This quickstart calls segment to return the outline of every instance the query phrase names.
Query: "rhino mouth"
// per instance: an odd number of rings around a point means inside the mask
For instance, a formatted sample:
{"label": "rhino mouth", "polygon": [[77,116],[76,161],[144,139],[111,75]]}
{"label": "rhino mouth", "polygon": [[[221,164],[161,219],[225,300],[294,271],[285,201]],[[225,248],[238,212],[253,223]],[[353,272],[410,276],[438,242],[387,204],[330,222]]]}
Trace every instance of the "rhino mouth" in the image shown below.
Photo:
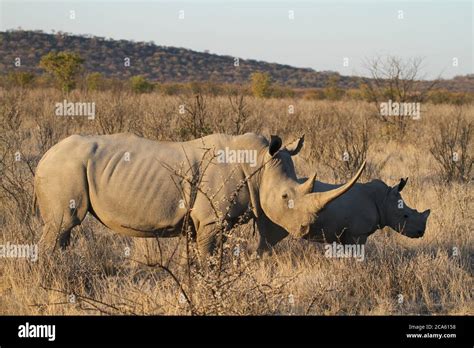
{"label": "rhino mouth", "polygon": [[415,239],[424,237],[425,232],[424,228],[423,230],[419,230],[411,232],[403,232],[402,230],[401,234],[406,236],[407,237]]}
{"label": "rhino mouth", "polygon": [[407,231],[405,222],[403,225],[401,223],[399,226],[398,232],[402,235],[414,239],[423,237],[425,232],[425,227],[421,229],[415,230],[415,229]]}

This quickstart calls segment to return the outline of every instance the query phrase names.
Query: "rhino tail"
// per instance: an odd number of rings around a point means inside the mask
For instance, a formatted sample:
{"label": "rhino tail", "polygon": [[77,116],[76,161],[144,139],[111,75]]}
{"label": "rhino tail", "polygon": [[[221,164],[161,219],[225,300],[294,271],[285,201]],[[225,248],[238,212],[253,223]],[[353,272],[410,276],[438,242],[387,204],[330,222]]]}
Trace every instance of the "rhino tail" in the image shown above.
{"label": "rhino tail", "polygon": [[33,188],[33,197],[32,210],[32,214],[33,216],[37,216],[38,212],[37,198],[35,188]]}

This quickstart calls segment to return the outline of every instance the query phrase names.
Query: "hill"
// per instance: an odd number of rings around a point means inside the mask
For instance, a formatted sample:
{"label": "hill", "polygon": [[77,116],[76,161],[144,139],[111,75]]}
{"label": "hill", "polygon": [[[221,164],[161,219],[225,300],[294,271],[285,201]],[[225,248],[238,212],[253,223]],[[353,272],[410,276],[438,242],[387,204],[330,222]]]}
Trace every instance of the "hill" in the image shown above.
{"label": "hill", "polygon": [[[338,86],[345,89],[359,87],[360,77],[343,76],[336,72],[326,71],[317,71],[307,68],[297,68],[292,66],[253,60],[239,59],[238,66],[235,66],[235,57],[199,52],[183,48],[160,46],[150,42],[139,42],[107,39],[88,35],[72,35],[60,32],[52,34],[35,31],[12,30],[0,33],[0,71],[5,74],[15,69],[14,62],[16,57],[20,57],[22,68],[30,72],[41,73],[38,63],[41,57],[51,51],[73,51],[85,58],[85,67],[88,72],[99,72],[108,77],[127,79],[135,75],[142,75],[155,82],[176,82],[209,81],[220,83],[247,83],[252,73],[257,71],[268,72],[275,83],[293,88],[325,88],[330,80],[337,80]],[[440,87],[453,91],[474,91],[474,74],[441,81]],[[130,66],[125,66],[125,58],[130,58]]]}
{"label": "hill", "polygon": [[[21,57],[21,64],[28,71],[41,72],[37,65],[41,57],[51,51],[58,51],[67,50],[79,53],[85,60],[86,70],[103,73],[105,76],[123,79],[136,75],[142,75],[149,79],[159,82],[172,82],[211,81],[223,83],[247,83],[252,72],[259,71],[268,72],[274,82],[291,87],[303,88],[312,87],[324,87],[330,77],[340,75],[334,72],[317,72],[311,69],[296,68],[291,66],[251,60],[239,59],[239,66],[234,66],[235,57],[199,52],[182,48],[159,46],[149,42],[137,42],[122,40],[113,40],[100,37],[69,35],[63,33],[49,34],[38,31],[9,31],[0,33],[0,70],[6,72],[10,71],[15,68],[13,64],[15,57]],[[357,78],[340,76],[340,83],[346,87],[357,87]],[[130,67],[124,66],[125,58],[130,58]]]}

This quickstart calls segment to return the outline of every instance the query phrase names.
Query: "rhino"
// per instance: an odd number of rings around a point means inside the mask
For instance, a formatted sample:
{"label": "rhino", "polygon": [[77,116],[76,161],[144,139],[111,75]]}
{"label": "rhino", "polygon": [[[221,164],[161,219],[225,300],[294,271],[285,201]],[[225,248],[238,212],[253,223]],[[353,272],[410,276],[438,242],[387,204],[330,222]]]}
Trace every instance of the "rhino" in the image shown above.
{"label": "rhino", "polygon": [[[356,183],[348,192],[329,203],[319,212],[316,220],[311,224],[309,233],[301,238],[308,240],[323,243],[358,244],[365,244],[368,237],[376,231],[388,226],[397,232],[411,238],[419,238],[423,236],[426,228],[427,220],[430,214],[429,209],[421,213],[407,205],[401,196],[401,192],[409,180],[401,178],[397,186],[391,187],[380,180],[374,180],[368,183]],[[259,255],[271,252],[272,247],[289,234],[278,226],[274,225],[268,229],[259,231],[259,242],[257,250]],[[313,188],[313,192],[329,192],[341,186],[337,185],[316,181]],[[302,182],[308,179],[302,178]]]}
{"label": "rhino", "polygon": [[[304,136],[282,148],[282,138],[272,135],[269,142],[265,137],[252,133],[236,136],[216,134],[185,142],[152,141],[127,133],[110,135],[89,136],[73,135],[61,141],[48,150],[38,164],[34,180],[35,204],[39,209],[44,223],[40,244],[41,250],[65,249],[69,244],[72,227],[80,225],[88,212],[113,231],[130,236],[148,238],[180,236],[183,230],[183,224],[188,213],[192,222],[193,238],[197,243],[198,252],[202,258],[213,252],[222,233],[223,225],[227,230],[242,220],[253,218],[258,228],[263,231],[276,224],[296,238],[306,235],[319,210],[332,200],[344,193],[356,182],[363,168],[346,184],[325,192],[312,192],[315,176],[303,183],[298,182],[292,159],[303,147]],[[200,177],[201,186],[196,185],[196,179]]]}

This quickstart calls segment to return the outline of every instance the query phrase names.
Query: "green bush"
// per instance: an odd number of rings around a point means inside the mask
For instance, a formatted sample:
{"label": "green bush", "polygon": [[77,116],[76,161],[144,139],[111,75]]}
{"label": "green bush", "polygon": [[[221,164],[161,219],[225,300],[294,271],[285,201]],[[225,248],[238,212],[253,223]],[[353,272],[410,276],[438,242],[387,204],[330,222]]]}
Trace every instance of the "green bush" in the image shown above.
{"label": "green bush", "polygon": [[143,76],[139,75],[138,76],[134,76],[130,78],[131,88],[133,92],[138,93],[147,93],[153,91],[154,85],[143,77]]}
{"label": "green bush", "polygon": [[101,73],[97,72],[93,72],[93,73],[88,74],[86,78],[86,83],[87,89],[93,91],[100,90],[104,89],[105,85],[105,82],[104,77]]}
{"label": "green bush", "polygon": [[35,76],[33,73],[29,72],[21,71],[17,71],[19,72],[10,72],[7,77],[7,82],[8,80],[9,85],[23,88],[31,86],[35,78]]}
{"label": "green bush", "polygon": [[268,73],[256,72],[251,75],[251,83],[253,95],[256,97],[263,98],[268,98],[271,94],[271,84],[270,77]]}
{"label": "green bush", "polygon": [[76,80],[77,76],[82,69],[82,65],[85,61],[78,54],[70,52],[63,51],[61,52],[51,52],[41,58],[40,67],[42,68],[52,75],[61,89],[65,92],[69,92],[76,87]]}

